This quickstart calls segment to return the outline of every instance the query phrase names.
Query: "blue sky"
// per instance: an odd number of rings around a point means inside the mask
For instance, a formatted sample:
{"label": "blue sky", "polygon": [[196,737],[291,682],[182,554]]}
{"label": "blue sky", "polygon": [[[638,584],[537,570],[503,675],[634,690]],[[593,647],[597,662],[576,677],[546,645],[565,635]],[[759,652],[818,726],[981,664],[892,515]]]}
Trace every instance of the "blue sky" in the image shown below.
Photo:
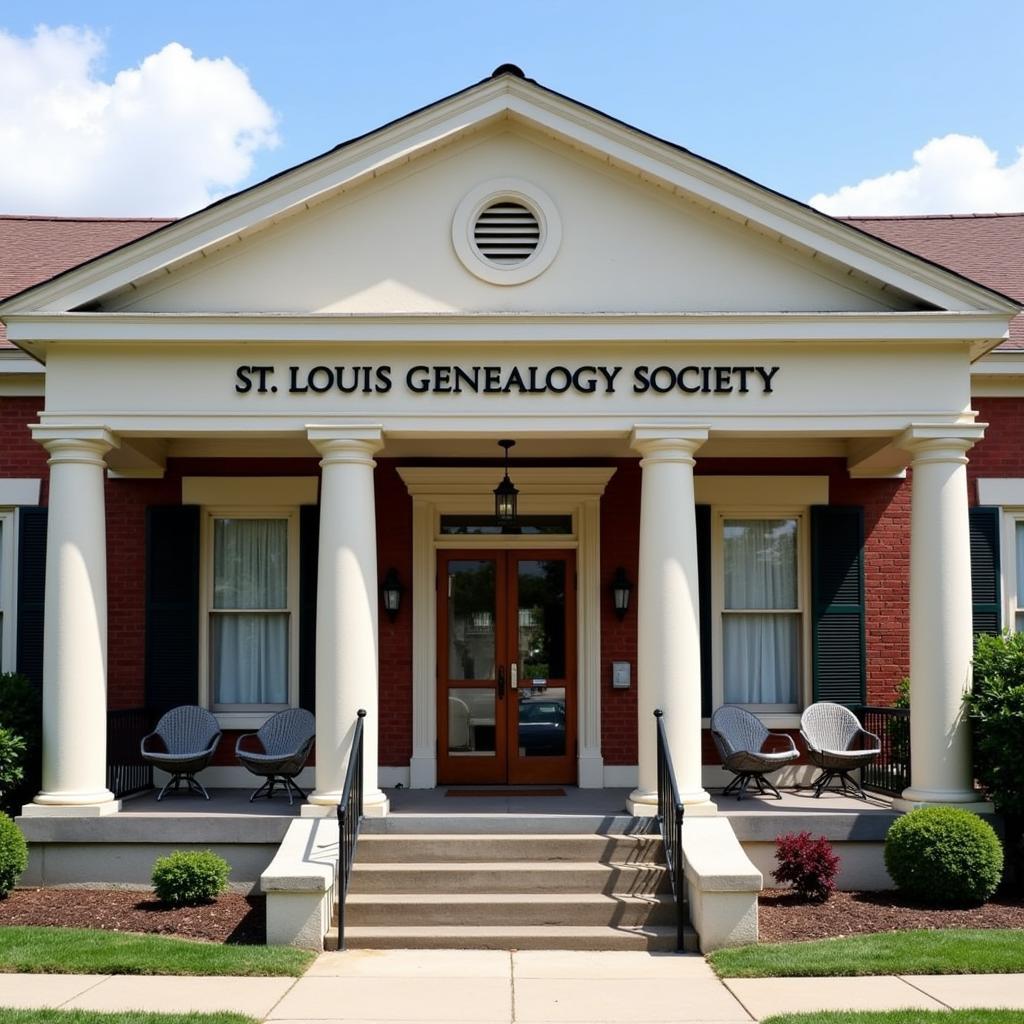
{"label": "blue sky", "polygon": [[[28,41],[39,24],[92,29],[101,44],[93,54],[90,77],[105,83],[176,41],[196,58],[230,58],[273,114],[273,127],[262,123],[244,172],[224,170],[210,194],[242,187],[480,79],[503,61],[514,61],[538,81],[801,199],[913,167],[913,154],[931,140],[956,135],[978,138],[1010,170],[1024,141],[1024,92],[1012,41],[1024,35],[1024,4],[1005,2],[867,1],[855,4],[789,2],[565,3],[352,3],[177,0],[171,4],[7,0],[0,7],[0,31]],[[997,185],[978,184],[968,197],[935,188],[913,201],[984,207],[985,200],[1024,208],[1024,162],[1019,174],[1001,175]],[[951,168],[948,151],[934,154],[935,174],[955,175],[985,152],[960,145]],[[0,209],[33,201],[24,182],[7,187],[0,175]],[[888,190],[865,202],[913,202]],[[33,95],[26,90],[16,102],[27,104]],[[120,134],[110,146],[129,145]],[[40,190],[39,203],[53,202]]]}

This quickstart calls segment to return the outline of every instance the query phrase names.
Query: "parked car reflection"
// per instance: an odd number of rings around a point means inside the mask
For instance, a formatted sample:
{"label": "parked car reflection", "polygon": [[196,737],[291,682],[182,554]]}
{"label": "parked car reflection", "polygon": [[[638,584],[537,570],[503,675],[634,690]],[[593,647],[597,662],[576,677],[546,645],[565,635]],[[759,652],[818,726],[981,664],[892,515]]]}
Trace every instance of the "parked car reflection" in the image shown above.
{"label": "parked car reflection", "polygon": [[544,696],[534,696],[522,699],[519,704],[518,742],[521,756],[560,756],[566,753],[566,714],[564,697]]}

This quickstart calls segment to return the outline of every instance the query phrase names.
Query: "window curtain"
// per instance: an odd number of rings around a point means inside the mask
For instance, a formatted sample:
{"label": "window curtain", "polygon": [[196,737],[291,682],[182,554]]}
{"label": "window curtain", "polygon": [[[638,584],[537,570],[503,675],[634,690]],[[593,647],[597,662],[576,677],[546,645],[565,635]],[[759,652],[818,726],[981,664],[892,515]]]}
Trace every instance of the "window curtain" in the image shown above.
{"label": "window curtain", "polygon": [[220,704],[286,704],[288,700],[288,611],[263,611],[287,608],[287,520],[216,519],[214,525],[214,613],[211,617],[212,662],[215,703]]}
{"label": "window curtain", "polygon": [[1017,522],[1015,526],[1016,540],[1016,577],[1017,585],[1016,618],[1015,631],[1024,631],[1024,522]]}
{"label": "window curtain", "polygon": [[797,567],[797,525],[795,520],[727,520],[724,525],[725,609],[723,620],[724,697],[727,703],[756,704],[796,704],[799,659],[799,614],[755,614],[762,609],[796,609],[799,605]]}

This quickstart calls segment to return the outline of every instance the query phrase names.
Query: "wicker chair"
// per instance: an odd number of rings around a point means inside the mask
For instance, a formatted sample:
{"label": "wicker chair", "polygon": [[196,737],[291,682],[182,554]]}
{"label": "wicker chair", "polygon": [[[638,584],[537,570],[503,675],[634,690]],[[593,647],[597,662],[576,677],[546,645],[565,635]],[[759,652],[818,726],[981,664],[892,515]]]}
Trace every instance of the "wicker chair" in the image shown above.
{"label": "wicker chair", "polygon": [[[306,794],[294,781],[308,759],[315,737],[315,720],[313,714],[303,709],[288,709],[272,715],[256,733],[244,734],[237,739],[235,754],[240,763],[254,775],[265,777],[265,781],[250,795],[250,802],[262,795],[272,798],[276,784],[281,784],[289,799],[289,805],[293,804],[293,793],[305,800]],[[249,746],[258,745],[260,750],[242,749],[245,744]]]}
{"label": "wicker chair", "polygon": [[[780,800],[782,795],[766,776],[798,758],[799,753],[791,736],[785,733],[771,733],[754,714],[740,707],[725,705],[717,709],[712,716],[711,723],[712,736],[725,768],[736,776],[723,791],[723,795],[735,794],[738,800],[742,799],[752,780],[761,795],[773,794]],[[771,750],[765,748],[777,742],[783,749]]]}
{"label": "wicker chair", "polygon": [[845,706],[829,702],[819,702],[808,707],[801,717],[801,734],[807,747],[808,757],[812,764],[821,769],[821,773],[811,784],[817,799],[833,779],[838,779],[841,792],[867,799],[863,789],[848,773],[873,761],[881,752],[881,743],[878,736],[863,729],[855,714]]}
{"label": "wicker chair", "polygon": [[[174,707],[161,717],[154,731],[143,738],[140,745],[141,755],[145,761],[170,773],[171,777],[161,790],[156,800],[162,800],[171,786],[177,791],[184,780],[188,791],[210,799],[205,787],[194,777],[196,773],[207,767],[221,738],[221,731],[215,717],[206,709],[192,705]],[[163,750],[155,749],[155,740],[162,742]]]}

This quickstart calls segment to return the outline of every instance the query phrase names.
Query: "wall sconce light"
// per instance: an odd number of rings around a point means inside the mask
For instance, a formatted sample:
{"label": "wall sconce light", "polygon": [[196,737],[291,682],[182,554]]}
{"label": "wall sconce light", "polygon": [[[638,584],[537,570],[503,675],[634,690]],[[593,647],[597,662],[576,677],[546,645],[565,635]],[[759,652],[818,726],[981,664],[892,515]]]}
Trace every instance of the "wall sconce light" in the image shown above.
{"label": "wall sconce light", "polygon": [[400,582],[397,572],[394,568],[390,568],[386,575],[381,588],[383,606],[391,621],[395,620],[400,607],[402,594],[405,589]]}
{"label": "wall sconce light", "polygon": [[509,449],[515,445],[515,440],[501,440],[497,443],[505,450],[505,469],[504,476],[500,484],[494,489],[495,507],[495,518],[498,523],[504,525],[514,525],[517,519],[517,503],[518,491],[510,480],[508,473],[508,465]]}
{"label": "wall sconce light", "polygon": [[628,578],[624,568],[620,566],[616,569],[612,584],[612,593],[615,612],[620,620],[624,618],[629,606],[631,594],[633,587]]}

